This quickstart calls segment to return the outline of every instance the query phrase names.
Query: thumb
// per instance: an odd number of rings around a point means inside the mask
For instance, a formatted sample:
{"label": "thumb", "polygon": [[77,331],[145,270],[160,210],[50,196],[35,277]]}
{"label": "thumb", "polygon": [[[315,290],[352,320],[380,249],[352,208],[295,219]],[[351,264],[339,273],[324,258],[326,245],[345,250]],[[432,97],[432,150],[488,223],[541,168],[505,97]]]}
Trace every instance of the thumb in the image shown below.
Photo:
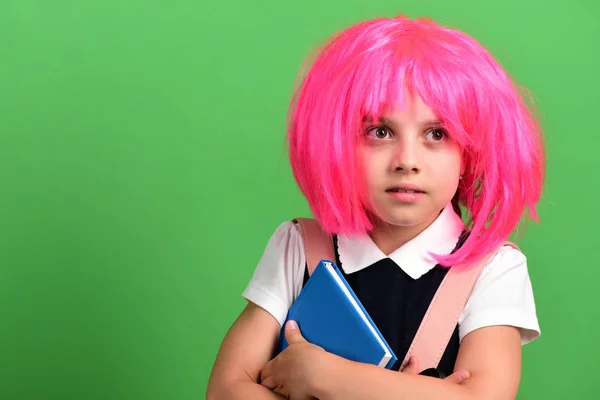
{"label": "thumb", "polygon": [[419,362],[416,356],[411,356],[408,361],[407,365],[405,367],[402,371],[402,372],[412,374],[417,374],[421,371],[420,370]]}
{"label": "thumb", "polygon": [[285,336],[289,345],[294,344],[306,342],[300,331],[296,322],[292,320],[287,322],[285,329]]}
{"label": "thumb", "polygon": [[469,372],[465,370],[461,370],[456,372],[449,376],[445,378],[445,380],[459,384],[465,381],[470,378],[470,374]]}

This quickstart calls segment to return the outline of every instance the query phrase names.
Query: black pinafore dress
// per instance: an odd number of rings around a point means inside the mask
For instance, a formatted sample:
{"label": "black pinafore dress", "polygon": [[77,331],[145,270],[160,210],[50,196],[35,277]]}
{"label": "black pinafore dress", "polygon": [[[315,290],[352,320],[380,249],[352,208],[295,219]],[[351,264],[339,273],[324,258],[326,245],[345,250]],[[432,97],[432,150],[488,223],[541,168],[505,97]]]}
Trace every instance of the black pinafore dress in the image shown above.
{"label": "black pinafore dress", "polygon": [[[336,264],[347,281],[398,358],[398,360],[390,369],[398,371],[435,294],[446,274],[449,269],[438,265],[416,280],[407,275],[395,262],[387,257],[361,270],[347,275],[342,268],[338,250],[337,236],[333,236],[333,244],[335,252]],[[423,374],[442,378],[451,375],[453,372],[459,348],[458,324],[450,339],[436,370],[424,370]],[[454,251],[460,247],[466,238],[464,232]],[[305,267],[303,287],[309,277],[308,272]]]}

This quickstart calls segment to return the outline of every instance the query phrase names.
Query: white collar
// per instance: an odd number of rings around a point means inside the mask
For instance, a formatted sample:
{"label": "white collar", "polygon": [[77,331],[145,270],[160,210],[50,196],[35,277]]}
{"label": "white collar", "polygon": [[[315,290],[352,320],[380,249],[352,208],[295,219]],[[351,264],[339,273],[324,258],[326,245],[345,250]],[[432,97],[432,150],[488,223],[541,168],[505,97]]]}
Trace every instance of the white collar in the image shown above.
{"label": "white collar", "polygon": [[348,274],[361,270],[387,257],[393,261],[413,279],[417,279],[432,269],[437,263],[428,253],[441,254],[449,254],[455,247],[464,228],[464,223],[454,210],[451,204],[448,204],[432,224],[417,236],[394,251],[388,257],[381,251],[368,235],[350,237],[343,235],[338,235],[338,250],[342,268]]}

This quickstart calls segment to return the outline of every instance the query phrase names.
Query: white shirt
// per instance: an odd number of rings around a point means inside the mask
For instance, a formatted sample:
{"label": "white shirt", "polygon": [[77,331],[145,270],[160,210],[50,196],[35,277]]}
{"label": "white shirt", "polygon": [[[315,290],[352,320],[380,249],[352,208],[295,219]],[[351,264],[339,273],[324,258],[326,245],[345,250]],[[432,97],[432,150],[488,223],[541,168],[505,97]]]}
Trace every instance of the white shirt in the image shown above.
{"label": "white shirt", "polygon": [[[508,325],[520,328],[522,345],[526,344],[539,337],[540,331],[531,283],[528,272],[526,257],[521,251],[504,245],[484,268],[459,319],[459,337],[461,341],[469,333],[482,327],[498,325]],[[304,276],[305,260],[300,227],[289,221],[281,224],[272,235],[248,285],[243,293],[244,298],[260,306],[274,316],[282,326],[285,321],[288,310],[301,290]],[[432,224],[416,237],[387,256],[412,278],[417,279],[436,266],[436,262],[427,254],[432,252],[438,254],[449,254],[455,247],[465,224],[449,204]],[[342,268],[347,275],[363,269],[387,257],[366,234],[355,237],[338,235],[338,250]]]}

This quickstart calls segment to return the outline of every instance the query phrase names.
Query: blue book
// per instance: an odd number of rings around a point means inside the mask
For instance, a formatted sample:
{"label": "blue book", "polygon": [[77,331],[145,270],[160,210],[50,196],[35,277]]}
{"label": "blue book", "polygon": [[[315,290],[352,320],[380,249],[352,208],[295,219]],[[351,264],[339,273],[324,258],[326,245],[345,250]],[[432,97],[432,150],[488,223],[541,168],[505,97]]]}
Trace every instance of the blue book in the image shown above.
{"label": "blue book", "polygon": [[[318,265],[289,310],[286,321],[291,320],[296,321],[303,336],[306,340],[321,347],[327,351],[349,360],[376,365],[388,369],[392,367],[398,359],[335,264],[323,259]],[[282,352],[288,346],[284,333],[284,326],[281,333],[280,348]]]}

